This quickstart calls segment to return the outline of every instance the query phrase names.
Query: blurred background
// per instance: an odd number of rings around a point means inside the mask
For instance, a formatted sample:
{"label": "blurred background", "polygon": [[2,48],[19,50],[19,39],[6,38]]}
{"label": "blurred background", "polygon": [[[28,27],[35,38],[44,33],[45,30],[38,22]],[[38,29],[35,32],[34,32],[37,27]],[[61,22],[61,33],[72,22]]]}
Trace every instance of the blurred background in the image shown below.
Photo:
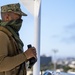
{"label": "blurred background", "polygon": [[[55,70],[61,72],[61,71],[65,72],[74,73],[75,69],[75,0],[42,0],[41,7],[41,32],[40,39],[41,37],[40,43],[41,41],[40,46],[40,60],[41,58],[40,63],[41,64],[40,69],[42,71],[46,71],[47,69],[51,70]],[[22,7],[23,12],[27,13],[29,15],[26,17],[22,17],[23,21],[23,25],[19,33],[20,33],[20,37],[24,43],[24,52],[27,48],[27,45],[30,44],[34,45],[34,18],[24,6],[19,0],[14,0],[16,1],[11,0],[7,0],[5,1],[1,0],[0,2],[0,6],[8,4],[17,3],[19,2],[21,5],[21,9]],[[1,19],[1,15],[0,17]]]}

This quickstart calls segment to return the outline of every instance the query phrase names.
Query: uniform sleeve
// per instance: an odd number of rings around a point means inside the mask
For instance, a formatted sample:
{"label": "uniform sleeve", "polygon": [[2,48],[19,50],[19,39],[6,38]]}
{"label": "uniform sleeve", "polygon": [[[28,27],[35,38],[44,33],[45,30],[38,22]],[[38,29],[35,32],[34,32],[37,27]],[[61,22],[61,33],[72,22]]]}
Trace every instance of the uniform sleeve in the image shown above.
{"label": "uniform sleeve", "polygon": [[0,72],[7,71],[11,70],[12,69],[24,62],[27,61],[27,60],[24,54],[22,53],[15,56],[9,57],[8,54],[8,46],[9,38],[4,32],[0,31]]}

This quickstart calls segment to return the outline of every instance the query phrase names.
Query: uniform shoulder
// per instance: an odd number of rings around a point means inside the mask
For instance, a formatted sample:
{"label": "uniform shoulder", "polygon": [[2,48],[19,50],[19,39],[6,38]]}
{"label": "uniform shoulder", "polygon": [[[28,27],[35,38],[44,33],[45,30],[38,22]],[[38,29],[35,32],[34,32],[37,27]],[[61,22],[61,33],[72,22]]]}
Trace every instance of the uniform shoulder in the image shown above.
{"label": "uniform shoulder", "polygon": [[0,31],[0,38],[5,39],[9,39],[8,35],[4,32],[2,31]]}

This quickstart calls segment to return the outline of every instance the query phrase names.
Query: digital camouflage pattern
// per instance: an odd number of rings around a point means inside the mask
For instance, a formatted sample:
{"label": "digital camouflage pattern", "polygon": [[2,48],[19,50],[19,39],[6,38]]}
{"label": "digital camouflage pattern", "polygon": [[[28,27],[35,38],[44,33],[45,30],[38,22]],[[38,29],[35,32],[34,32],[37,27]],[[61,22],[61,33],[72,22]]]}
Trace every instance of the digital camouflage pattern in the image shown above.
{"label": "digital camouflage pattern", "polygon": [[2,13],[9,12],[13,12],[23,16],[27,16],[27,14],[23,13],[20,8],[20,4],[18,3],[14,4],[11,4],[5,5],[1,7],[1,11]]}

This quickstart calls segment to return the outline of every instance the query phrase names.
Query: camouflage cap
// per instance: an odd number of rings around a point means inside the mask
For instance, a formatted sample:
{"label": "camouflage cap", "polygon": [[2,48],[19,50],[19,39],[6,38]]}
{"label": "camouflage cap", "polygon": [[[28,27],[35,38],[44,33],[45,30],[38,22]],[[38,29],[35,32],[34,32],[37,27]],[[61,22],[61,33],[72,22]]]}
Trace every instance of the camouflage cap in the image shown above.
{"label": "camouflage cap", "polygon": [[4,12],[2,13],[7,12],[13,12],[23,16],[27,16],[27,14],[23,13],[20,8],[20,4],[18,3],[14,4],[10,4],[2,6],[1,7],[1,12]]}

